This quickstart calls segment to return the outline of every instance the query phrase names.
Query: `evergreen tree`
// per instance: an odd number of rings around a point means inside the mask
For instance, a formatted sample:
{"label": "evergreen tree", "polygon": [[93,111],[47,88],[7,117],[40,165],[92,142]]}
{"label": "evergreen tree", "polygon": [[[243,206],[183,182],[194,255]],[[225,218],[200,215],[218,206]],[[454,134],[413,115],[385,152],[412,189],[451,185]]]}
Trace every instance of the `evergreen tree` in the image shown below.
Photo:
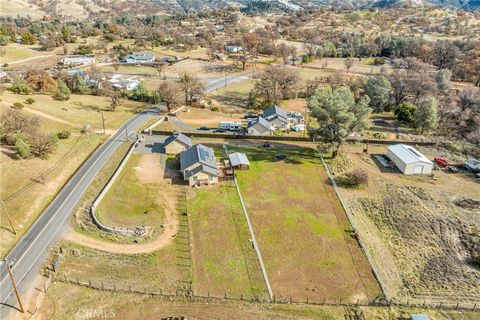
{"label": "evergreen tree", "polygon": [[431,131],[436,129],[438,124],[438,104],[436,98],[428,98],[421,101],[417,109],[416,116],[416,127],[422,135],[426,131]]}
{"label": "evergreen tree", "polygon": [[57,100],[66,100],[70,99],[70,96],[71,92],[63,80],[59,79],[58,82],[58,87],[57,91],[54,96],[54,99]]}
{"label": "evergreen tree", "polygon": [[15,147],[16,157],[19,159],[23,159],[29,157],[30,153],[30,146],[19,136],[18,135],[15,141]]}

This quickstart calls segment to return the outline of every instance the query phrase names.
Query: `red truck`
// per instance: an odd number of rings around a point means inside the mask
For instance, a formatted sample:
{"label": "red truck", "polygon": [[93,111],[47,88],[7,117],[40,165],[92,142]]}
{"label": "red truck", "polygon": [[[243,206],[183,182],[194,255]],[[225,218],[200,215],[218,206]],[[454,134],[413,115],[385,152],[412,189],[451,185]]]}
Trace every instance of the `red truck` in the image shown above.
{"label": "red truck", "polygon": [[444,168],[447,168],[449,165],[445,158],[441,157],[435,157],[434,160],[435,163]]}

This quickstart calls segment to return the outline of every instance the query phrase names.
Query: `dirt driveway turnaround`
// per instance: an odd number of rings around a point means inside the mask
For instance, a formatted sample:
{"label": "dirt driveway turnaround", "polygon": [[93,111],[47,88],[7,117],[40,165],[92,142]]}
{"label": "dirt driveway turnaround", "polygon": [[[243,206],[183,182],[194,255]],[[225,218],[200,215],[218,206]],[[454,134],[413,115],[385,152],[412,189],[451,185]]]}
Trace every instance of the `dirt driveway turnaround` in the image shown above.
{"label": "dirt driveway turnaround", "polygon": [[172,242],[176,235],[178,230],[178,221],[176,207],[176,197],[172,196],[178,190],[179,186],[172,184],[173,177],[171,168],[164,169],[164,165],[160,159],[162,155],[156,154],[144,154],[140,160],[139,166],[135,168],[138,179],[145,183],[154,182],[162,184],[162,192],[158,193],[159,200],[163,203],[165,211],[165,219],[163,225],[163,229],[158,237],[152,241],[147,243],[131,244],[119,244],[90,237],[75,231],[71,232],[65,236],[65,240],[71,241],[89,247],[111,253],[126,253],[133,254],[146,253],[161,249]]}

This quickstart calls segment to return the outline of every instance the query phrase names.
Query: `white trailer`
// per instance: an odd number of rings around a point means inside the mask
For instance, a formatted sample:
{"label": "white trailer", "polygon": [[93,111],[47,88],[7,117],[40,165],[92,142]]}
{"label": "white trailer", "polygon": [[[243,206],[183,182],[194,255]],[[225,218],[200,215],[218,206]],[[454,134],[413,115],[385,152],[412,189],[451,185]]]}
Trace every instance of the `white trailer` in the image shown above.
{"label": "white trailer", "polygon": [[225,130],[233,131],[237,131],[241,129],[242,128],[242,124],[240,122],[222,121],[219,124],[219,128]]}

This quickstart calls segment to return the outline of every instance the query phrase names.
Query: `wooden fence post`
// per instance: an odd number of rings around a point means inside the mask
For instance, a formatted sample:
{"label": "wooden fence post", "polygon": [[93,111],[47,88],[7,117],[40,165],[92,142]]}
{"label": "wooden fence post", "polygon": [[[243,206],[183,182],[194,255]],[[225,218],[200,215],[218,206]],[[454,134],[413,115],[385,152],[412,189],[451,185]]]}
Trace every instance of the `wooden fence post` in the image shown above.
{"label": "wooden fence post", "polygon": [[475,311],[476,307],[477,304],[475,303],[473,307],[472,311]]}
{"label": "wooden fence post", "polygon": [[116,286],[114,282],[113,287],[114,291],[116,291]]}

